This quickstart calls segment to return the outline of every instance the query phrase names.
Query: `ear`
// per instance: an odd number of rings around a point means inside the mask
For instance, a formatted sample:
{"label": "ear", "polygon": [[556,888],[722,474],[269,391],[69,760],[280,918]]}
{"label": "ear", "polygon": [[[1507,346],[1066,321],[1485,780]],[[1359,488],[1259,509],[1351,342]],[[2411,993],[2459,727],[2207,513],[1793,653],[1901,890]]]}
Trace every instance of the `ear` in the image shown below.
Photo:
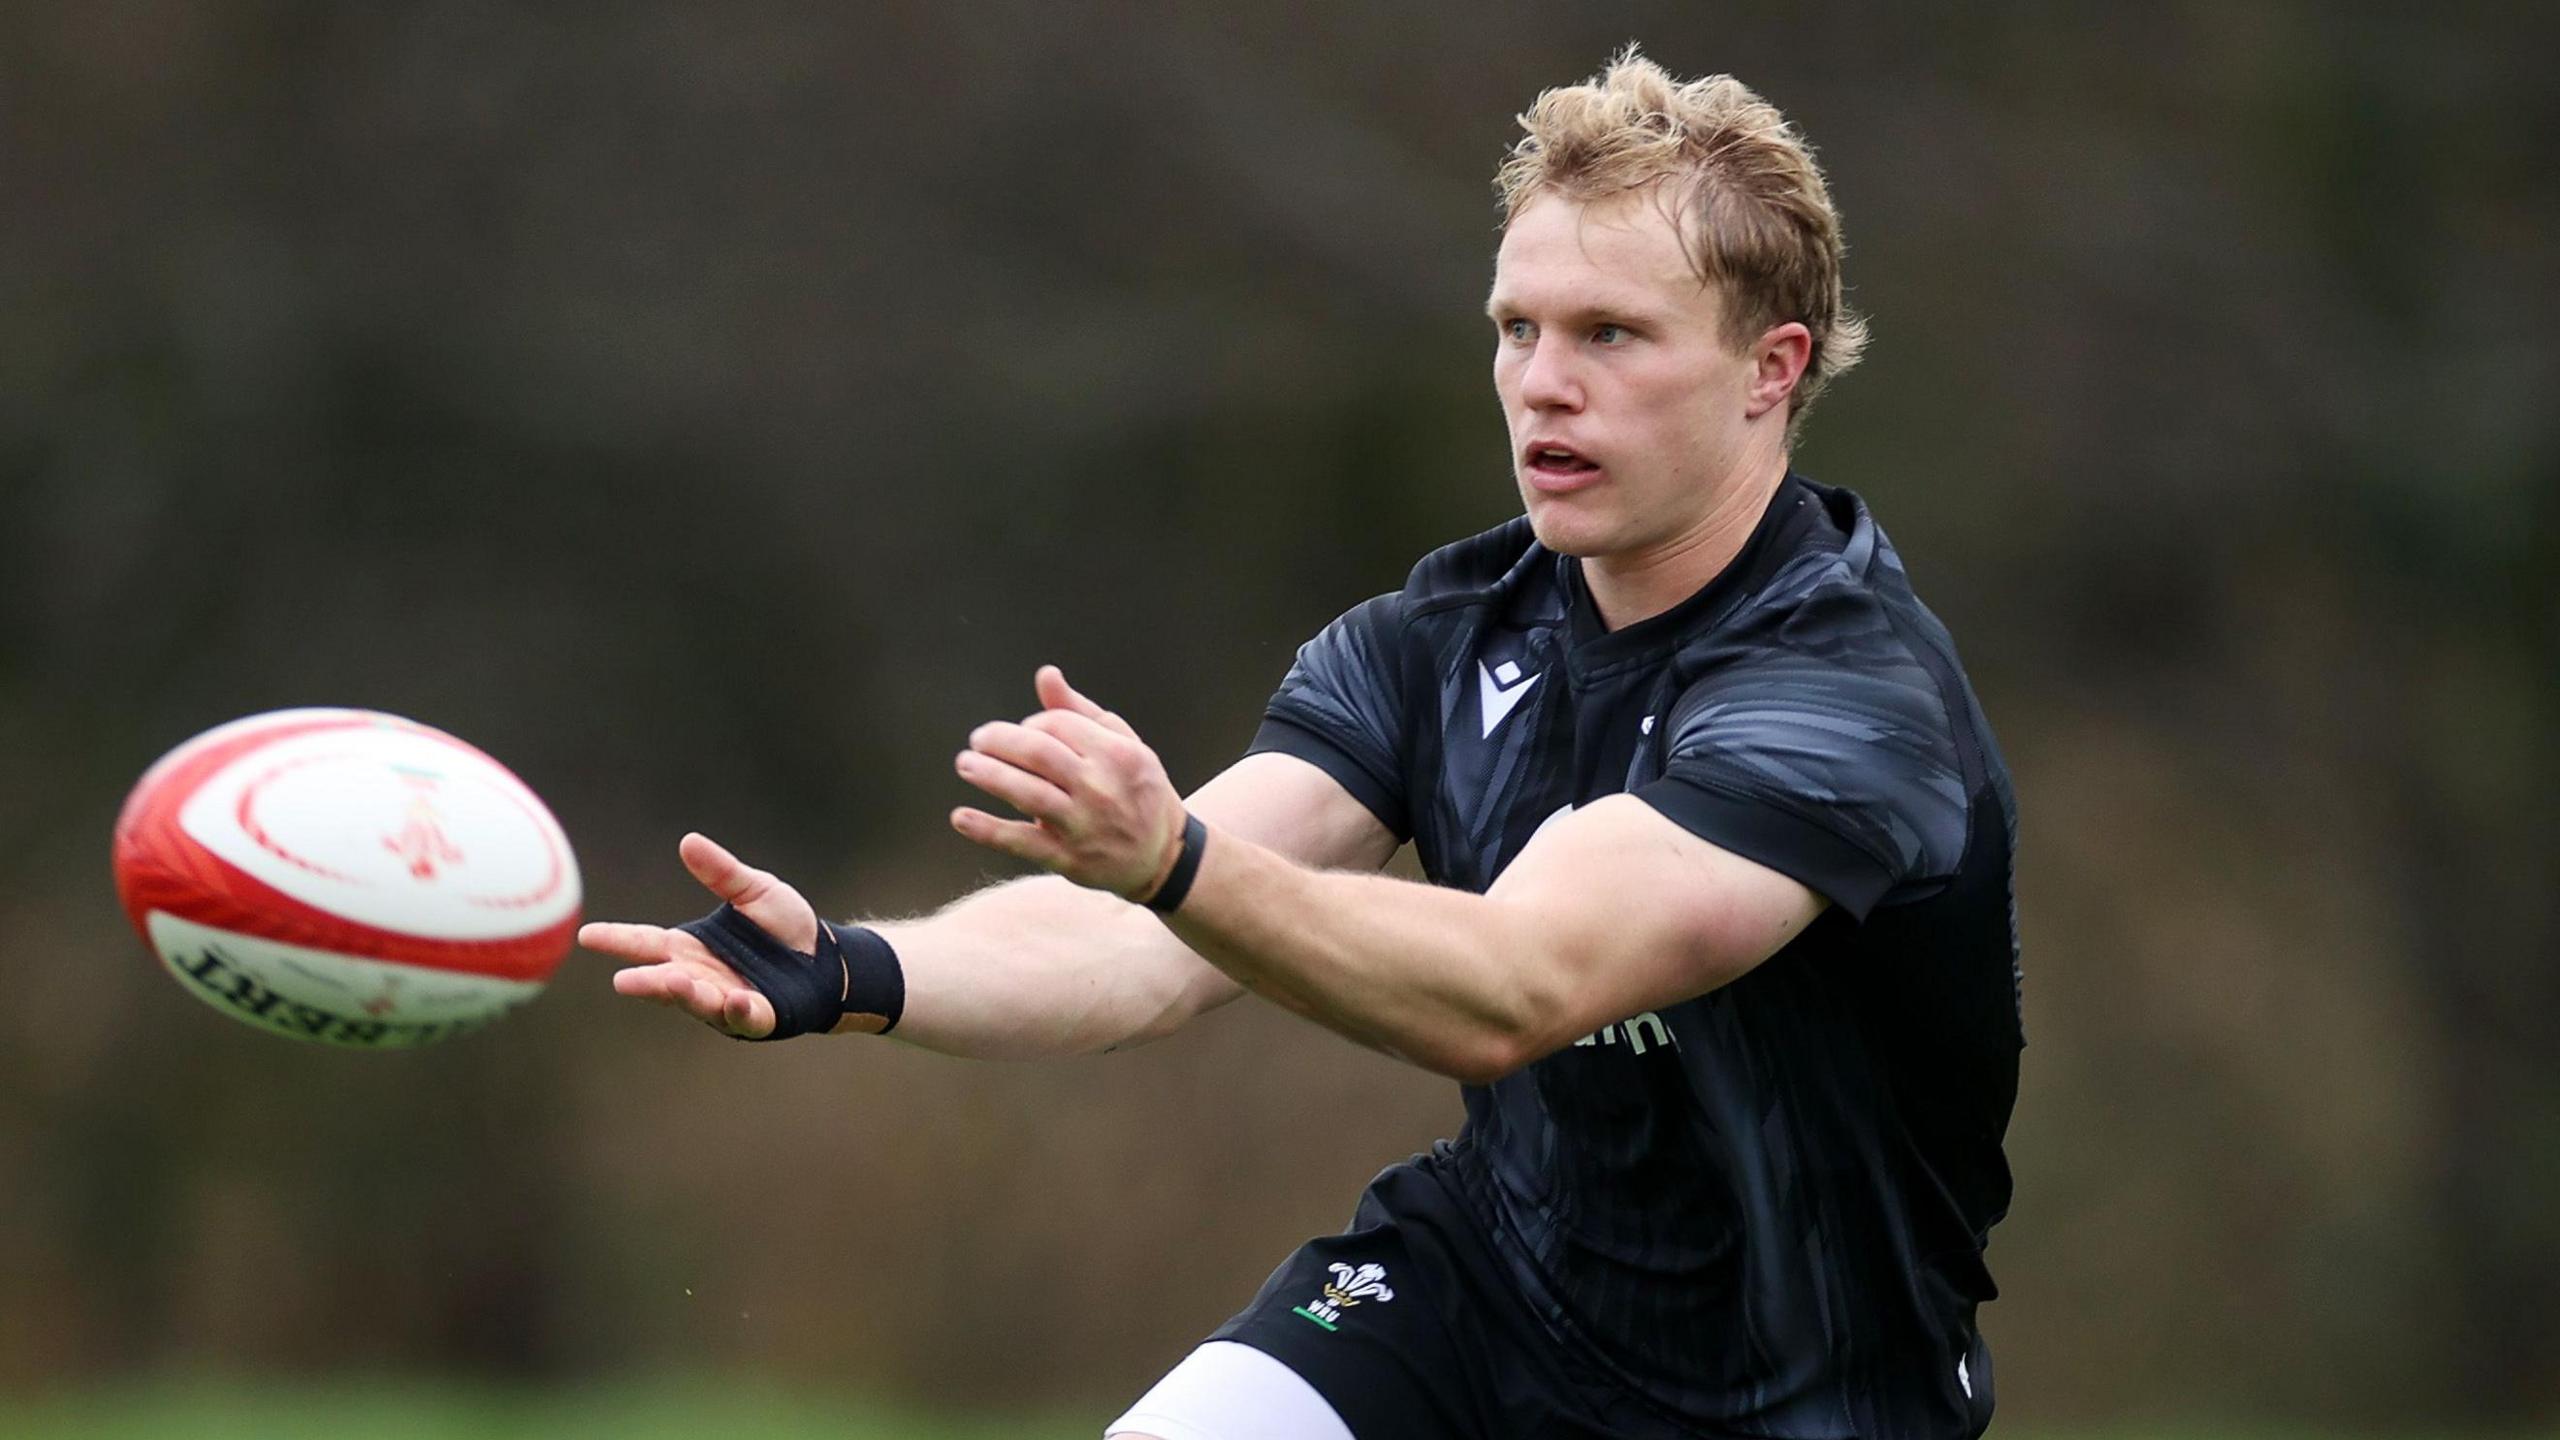
{"label": "ear", "polygon": [[1808,328],[1800,322],[1789,322],[1770,328],[1755,341],[1749,353],[1753,368],[1746,399],[1746,417],[1755,419],[1774,408],[1783,411],[1811,360],[1812,342]]}

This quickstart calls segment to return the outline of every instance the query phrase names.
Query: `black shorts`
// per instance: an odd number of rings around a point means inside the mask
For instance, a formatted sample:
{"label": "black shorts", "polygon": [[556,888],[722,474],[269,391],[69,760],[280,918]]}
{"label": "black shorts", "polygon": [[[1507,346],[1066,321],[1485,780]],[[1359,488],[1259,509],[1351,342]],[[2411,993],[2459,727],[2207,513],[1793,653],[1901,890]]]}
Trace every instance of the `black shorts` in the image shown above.
{"label": "black shorts", "polygon": [[1346,1232],[1307,1243],[1277,1269],[1250,1304],[1210,1337],[1247,1344],[1281,1361],[1319,1390],[1360,1440],[1670,1440],[1696,1435],[1574,1356],[1539,1321],[1437,1172],[1440,1156],[1389,1167],[1367,1189]]}

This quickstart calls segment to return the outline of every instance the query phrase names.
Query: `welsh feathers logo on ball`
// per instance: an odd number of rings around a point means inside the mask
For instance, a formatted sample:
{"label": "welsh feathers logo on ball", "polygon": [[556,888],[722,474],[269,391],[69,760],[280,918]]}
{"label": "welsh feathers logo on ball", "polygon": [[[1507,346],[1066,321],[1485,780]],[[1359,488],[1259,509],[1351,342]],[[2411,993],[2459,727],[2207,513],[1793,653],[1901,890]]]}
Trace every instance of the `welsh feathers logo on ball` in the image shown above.
{"label": "welsh feathers logo on ball", "polygon": [[115,825],[114,868],[120,899],[138,931],[189,992],[237,1020],[296,1038],[346,1046],[386,1048],[422,1045],[486,1025],[538,994],[574,940],[581,898],[578,870],[564,831],[535,794],[495,760],[451,735],[392,715],[353,709],[296,709],[248,717],[196,736],[161,758],[139,780]]}

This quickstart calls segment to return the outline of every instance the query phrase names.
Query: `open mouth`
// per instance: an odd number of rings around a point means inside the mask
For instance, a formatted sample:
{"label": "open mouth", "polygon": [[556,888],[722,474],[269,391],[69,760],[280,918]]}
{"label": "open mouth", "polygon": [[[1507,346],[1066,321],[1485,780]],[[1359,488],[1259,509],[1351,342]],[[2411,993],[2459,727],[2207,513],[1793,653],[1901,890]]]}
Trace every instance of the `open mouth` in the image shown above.
{"label": "open mouth", "polygon": [[1532,442],[1522,450],[1524,469],[1535,479],[1556,484],[1567,484],[1596,475],[1601,468],[1599,464],[1570,446],[1541,440]]}

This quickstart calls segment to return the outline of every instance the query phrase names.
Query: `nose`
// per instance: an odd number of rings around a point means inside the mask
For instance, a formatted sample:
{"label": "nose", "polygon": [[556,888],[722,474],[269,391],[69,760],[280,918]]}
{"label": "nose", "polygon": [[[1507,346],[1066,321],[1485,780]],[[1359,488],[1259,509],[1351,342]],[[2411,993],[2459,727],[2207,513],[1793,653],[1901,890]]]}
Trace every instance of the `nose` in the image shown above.
{"label": "nose", "polygon": [[1524,362],[1520,377],[1520,404],[1531,410],[1578,410],[1583,402],[1582,390],[1567,346],[1542,333]]}

